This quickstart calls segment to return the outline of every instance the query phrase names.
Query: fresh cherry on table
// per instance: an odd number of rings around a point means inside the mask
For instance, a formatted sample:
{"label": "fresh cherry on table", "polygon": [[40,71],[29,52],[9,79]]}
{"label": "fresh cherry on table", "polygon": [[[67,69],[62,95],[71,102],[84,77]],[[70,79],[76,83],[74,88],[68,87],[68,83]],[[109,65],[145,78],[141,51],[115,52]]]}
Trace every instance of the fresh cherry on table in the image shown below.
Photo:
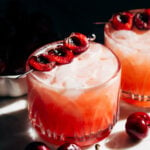
{"label": "fresh cherry on table", "polygon": [[51,150],[45,143],[37,141],[33,142],[32,142],[27,145],[24,150]]}
{"label": "fresh cherry on table", "polygon": [[71,143],[65,143],[63,144],[56,149],[58,150],[81,150],[81,149],[78,145]]}
{"label": "fresh cherry on table", "polygon": [[132,113],[132,114],[128,116],[125,126],[126,131],[129,136],[133,139],[138,140],[140,140],[144,138],[148,135],[148,133],[150,122],[150,117],[147,113],[143,112],[136,112]]}
{"label": "fresh cherry on table", "polygon": [[[45,143],[38,141],[34,141],[36,142],[32,142],[27,145],[24,150],[51,150]],[[63,144],[58,147],[57,150],[81,150],[81,148],[77,145],[73,143],[69,143],[67,142]]]}

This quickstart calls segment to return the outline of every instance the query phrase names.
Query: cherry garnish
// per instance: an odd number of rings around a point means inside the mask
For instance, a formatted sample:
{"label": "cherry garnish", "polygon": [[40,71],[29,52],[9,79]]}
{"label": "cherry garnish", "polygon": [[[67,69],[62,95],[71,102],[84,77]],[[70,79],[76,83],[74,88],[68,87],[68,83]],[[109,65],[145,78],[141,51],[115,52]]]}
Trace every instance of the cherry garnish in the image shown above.
{"label": "cherry garnish", "polygon": [[68,37],[64,40],[64,46],[69,49],[73,51],[75,53],[80,53],[86,51],[89,46],[89,39],[83,34],[75,32],[76,33],[73,33]]}
{"label": "cherry garnish", "polygon": [[70,63],[73,59],[75,55],[80,53],[83,52],[88,49],[89,45],[89,41],[94,41],[96,37],[94,34],[93,34],[91,38],[87,38],[84,34],[78,33],[73,33],[67,38],[63,40],[65,41],[61,42],[61,44],[54,48],[48,50],[50,51],[43,53],[38,56],[31,56],[28,61],[28,64],[30,68],[38,71],[49,71],[57,65],[66,64]]}
{"label": "cherry garnish", "polygon": [[51,61],[51,63],[49,60],[47,56],[47,55],[42,54],[38,56],[33,56],[29,58],[28,63],[31,68],[36,70],[39,71],[49,71],[53,68],[55,67],[56,62]]}
{"label": "cherry garnish", "polygon": [[71,62],[74,56],[73,52],[70,50],[69,50],[63,46],[59,46],[61,47],[56,47],[55,49],[49,50],[48,55],[49,60],[52,61],[53,61],[59,64],[67,64]]}
{"label": "cherry garnish", "polygon": [[145,11],[143,12],[137,12],[135,15],[134,19],[134,23],[137,28],[141,30],[150,29],[150,9],[145,9]]}
{"label": "cherry garnish", "polygon": [[136,112],[128,116],[125,126],[126,131],[129,136],[133,139],[138,140],[140,140],[146,137],[148,133],[150,122],[150,118],[148,114],[144,112]]}
{"label": "cherry garnish", "polygon": [[50,149],[47,145],[42,142],[32,142],[30,143],[26,146],[24,150],[50,150]]}
{"label": "cherry garnish", "polygon": [[59,146],[57,150],[81,150],[81,149],[78,145],[71,143],[66,143],[62,144],[61,146]]}
{"label": "cherry garnish", "polygon": [[112,16],[111,21],[113,27],[117,30],[124,30],[122,29],[126,30],[130,30],[131,29],[133,25],[133,21],[131,20],[133,20],[133,16],[134,16],[132,13],[128,12],[121,12],[119,13],[118,13]]}

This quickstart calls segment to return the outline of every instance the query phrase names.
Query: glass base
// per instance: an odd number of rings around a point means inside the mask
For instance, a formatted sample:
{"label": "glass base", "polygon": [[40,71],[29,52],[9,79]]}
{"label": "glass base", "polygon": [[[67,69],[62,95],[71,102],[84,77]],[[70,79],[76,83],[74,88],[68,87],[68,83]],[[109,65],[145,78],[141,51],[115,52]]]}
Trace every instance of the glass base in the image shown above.
{"label": "glass base", "polygon": [[122,90],[121,95],[121,99],[131,104],[142,107],[150,107],[150,96],[148,95],[146,95],[136,94],[129,91],[126,91]]}
{"label": "glass base", "polygon": [[108,126],[110,127],[104,130],[100,131],[99,131],[96,133],[91,133],[91,134],[80,137],[76,136],[72,137],[67,137],[63,135],[57,135],[54,133],[49,134],[49,135],[47,134],[49,131],[42,132],[35,128],[41,138],[47,142],[51,144],[56,145],[56,146],[61,145],[66,142],[74,143],[82,147],[84,147],[89,146],[98,142],[107,137],[110,133],[112,129],[112,127],[115,125],[110,125],[112,126]]}

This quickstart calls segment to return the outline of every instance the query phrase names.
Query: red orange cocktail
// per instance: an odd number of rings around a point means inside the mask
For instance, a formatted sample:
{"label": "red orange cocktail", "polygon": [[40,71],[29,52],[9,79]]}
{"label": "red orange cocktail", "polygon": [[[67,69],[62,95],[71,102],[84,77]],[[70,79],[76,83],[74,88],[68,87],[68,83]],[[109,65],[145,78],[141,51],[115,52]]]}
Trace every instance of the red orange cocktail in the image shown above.
{"label": "red orange cocktail", "polygon": [[81,146],[85,146],[93,144],[108,136],[117,119],[118,113],[120,78],[120,65],[116,57],[109,49],[98,43],[93,42],[85,36],[79,33],[74,33],[64,41],[60,41],[48,44],[35,51],[29,58],[27,64],[27,70],[33,69],[33,72],[27,75],[29,108],[29,116],[33,126],[42,138],[51,143],[59,145],[65,142],[70,142],[75,143]]}
{"label": "red orange cocktail", "polygon": [[142,107],[150,107],[150,73],[149,69],[150,63],[150,15],[150,9],[141,9],[137,10],[134,10],[121,12],[113,15],[109,22],[105,25],[105,45],[114,51],[120,60],[122,65],[122,82],[121,86],[122,90],[122,94],[121,99],[122,99],[131,104]]}

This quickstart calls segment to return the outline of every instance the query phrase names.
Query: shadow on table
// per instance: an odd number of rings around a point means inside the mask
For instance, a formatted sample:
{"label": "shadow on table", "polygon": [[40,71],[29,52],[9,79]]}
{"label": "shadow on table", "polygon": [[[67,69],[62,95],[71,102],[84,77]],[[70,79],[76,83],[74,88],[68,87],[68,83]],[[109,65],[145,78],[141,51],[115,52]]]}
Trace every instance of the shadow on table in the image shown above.
{"label": "shadow on table", "polygon": [[140,142],[141,141],[132,141],[129,137],[124,131],[119,131],[121,132],[114,133],[110,135],[107,139],[106,143],[105,144],[108,148],[113,149],[121,149],[125,150],[124,149],[132,147]]}

